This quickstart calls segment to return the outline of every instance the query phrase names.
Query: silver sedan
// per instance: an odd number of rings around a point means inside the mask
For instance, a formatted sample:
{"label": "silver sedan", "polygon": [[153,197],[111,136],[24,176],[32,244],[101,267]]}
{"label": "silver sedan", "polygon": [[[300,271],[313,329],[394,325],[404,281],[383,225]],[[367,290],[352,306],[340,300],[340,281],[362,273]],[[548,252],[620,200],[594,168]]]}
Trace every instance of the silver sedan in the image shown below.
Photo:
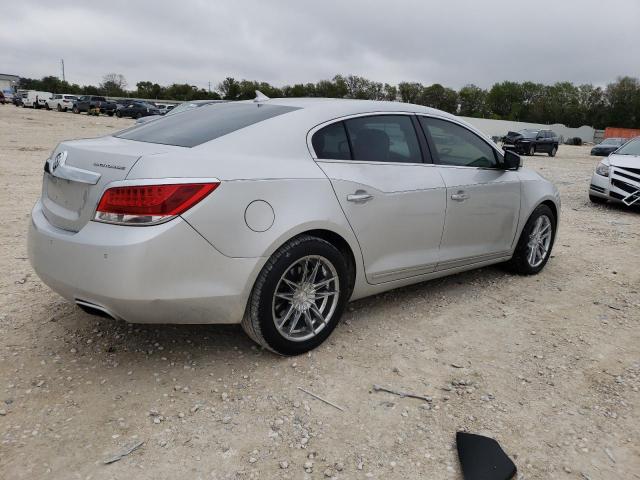
{"label": "silver sedan", "polygon": [[320,345],[335,328],[348,301],[411,284],[501,262],[518,274],[537,274],[548,261],[558,226],[560,199],[555,186],[521,164],[515,152],[503,152],[484,134],[452,115],[421,106],[390,102],[324,99],[269,99],[260,94],[255,101],[211,104],[101,138],[62,142],[46,161],[42,195],[33,209],[28,238],[29,259],[41,279],[59,294],[90,312],[138,323],[241,323],[251,338],[268,349],[284,355],[296,355]]}

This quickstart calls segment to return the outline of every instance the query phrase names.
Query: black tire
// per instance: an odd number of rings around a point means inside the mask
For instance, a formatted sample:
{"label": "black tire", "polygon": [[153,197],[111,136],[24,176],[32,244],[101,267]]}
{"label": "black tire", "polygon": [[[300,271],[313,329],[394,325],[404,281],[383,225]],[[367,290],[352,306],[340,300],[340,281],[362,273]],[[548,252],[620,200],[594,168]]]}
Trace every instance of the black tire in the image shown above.
{"label": "black tire", "polygon": [[592,203],[599,204],[606,204],[608,200],[605,198],[604,198],[590,194],[589,193],[589,198]]}
{"label": "black tire", "polygon": [[[525,275],[531,275],[539,273],[544,267],[550,257],[555,240],[557,225],[557,220],[550,207],[543,204],[537,207],[532,213],[522,231],[512,259],[506,264],[509,270],[516,274]],[[528,243],[533,229],[538,218],[545,215],[550,219],[552,230],[551,241],[547,252],[541,264],[534,267],[530,265],[527,258],[528,254]]]}
{"label": "black tire", "polygon": [[60,104],[58,104],[57,107],[57,111],[60,112],[63,110]]}
{"label": "black tire", "polygon": [[118,109],[116,112],[116,116],[119,118],[122,118],[122,114]]}
{"label": "black tire", "polygon": [[553,145],[551,151],[548,153],[549,157],[555,157],[556,154],[558,149],[557,145]]}
{"label": "black tire", "polygon": [[[351,292],[351,280],[347,261],[341,252],[330,243],[322,239],[307,235],[302,235],[291,240],[277,250],[266,263],[259,275],[253,287],[242,323],[242,327],[252,340],[266,348],[280,355],[299,355],[315,348],[327,339],[338,323]],[[297,341],[285,338],[276,327],[272,310],[274,296],[281,278],[296,262],[309,255],[317,255],[331,263],[337,273],[339,284],[339,293],[333,313],[323,329],[307,340]]]}
{"label": "black tire", "polygon": [[137,112],[135,115],[135,119],[139,119],[142,118],[142,114],[141,112]]}
{"label": "black tire", "polygon": [[74,106],[72,109],[73,113],[76,114],[80,114],[79,108]]}
{"label": "black tire", "polygon": [[535,145],[531,144],[528,149],[527,154],[529,156],[534,156],[535,154]]}
{"label": "black tire", "polygon": [[112,117],[114,114],[114,112],[112,111],[110,111],[107,113],[109,117]]}
{"label": "black tire", "polygon": [[51,110],[51,109],[48,103],[45,103],[45,108],[47,111]]}

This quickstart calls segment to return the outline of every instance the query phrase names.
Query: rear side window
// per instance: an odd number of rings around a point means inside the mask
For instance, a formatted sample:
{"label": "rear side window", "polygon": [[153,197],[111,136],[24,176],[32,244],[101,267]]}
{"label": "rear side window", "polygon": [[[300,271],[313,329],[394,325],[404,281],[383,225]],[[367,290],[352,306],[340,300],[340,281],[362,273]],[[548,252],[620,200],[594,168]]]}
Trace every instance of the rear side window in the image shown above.
{"label": "rear side window", "polygon": [[411,163],[422,163],[421,151],[411,117],[402,115],[376,115],[378,116],[360,117],[346,120],[345,124],[351,145],[352,151],[353,160],[388,162]]}
{"label": "rear side window", "polygon": [[312,142],[313,148],[318,159],[350,160],[351,156],[348,140],[343,122],[338,122],[323,128],[315,133],[312,138]]}
{"label": "rear side window", "polygon": [[207,105],[186,111],[179,115],[167,116],[158,121],[146,123],[123,132],[116,136],[120,138],[150,143],[163,144],[187,147],[193,147],[226,135],[235,131],[271,118],[299,109],[295,107],[276,105],[249,103],[222,103]]}
{"label": "rear side window", "polygon": [[437,153],[438,159],[437,163],[444,165],[491,168],[497,167],[495,151],[491,146],[471,131],[457,124],[443,120],[420,116],[419,121],[428,137],[430,136]]}

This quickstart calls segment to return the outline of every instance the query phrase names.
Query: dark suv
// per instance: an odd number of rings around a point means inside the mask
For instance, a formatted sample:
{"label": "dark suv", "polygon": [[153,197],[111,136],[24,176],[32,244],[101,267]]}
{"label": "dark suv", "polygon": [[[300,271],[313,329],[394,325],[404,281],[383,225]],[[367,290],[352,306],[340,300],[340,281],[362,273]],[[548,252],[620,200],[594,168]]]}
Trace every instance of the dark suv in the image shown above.
{"label": "dark suv", "polygon": [[552,130],[525,129],[518,132],[509,131],[503,140],[503,149],[516,151],[517,153],[527,155],[533,155],[538,152],[545,153],[552,157],[557,154],[559,143],[559,138]]}
{"label": "dark suv", "polygon": [[138,119],[147,116],[160,115],[160,110],[156,106],[144,101],[127,101],[123,107],[116,110],[116,117],[129,117]]}
{"label": "dark suv", "polygon": [[84,95],[86,96],[81,96],[73,103],[73,112],[76,113],[87,112],[91,114],[99,114],[101,113],[113,116],[116,109],[116,102],[108,101],[105,97],[99,96]]}

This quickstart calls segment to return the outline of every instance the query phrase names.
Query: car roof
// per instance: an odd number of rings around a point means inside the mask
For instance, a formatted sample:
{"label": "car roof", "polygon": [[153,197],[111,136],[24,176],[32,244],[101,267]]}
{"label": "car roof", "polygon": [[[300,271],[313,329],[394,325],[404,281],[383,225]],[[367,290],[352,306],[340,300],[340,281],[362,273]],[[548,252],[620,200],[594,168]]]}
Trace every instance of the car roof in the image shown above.
{"label": "car roof", "polygon": [[264,103],[287,106],[303,109],[307,111],[321,111],[324,113],[334,112],[337,116],[344,116],[362,113],[377,112],[402,112],[423,113],[454,118],[454,116],[445,112],[428,107],[420,105],[390,101],[362,100],[356,99],[318,98],[276,98],[264,101]]}

